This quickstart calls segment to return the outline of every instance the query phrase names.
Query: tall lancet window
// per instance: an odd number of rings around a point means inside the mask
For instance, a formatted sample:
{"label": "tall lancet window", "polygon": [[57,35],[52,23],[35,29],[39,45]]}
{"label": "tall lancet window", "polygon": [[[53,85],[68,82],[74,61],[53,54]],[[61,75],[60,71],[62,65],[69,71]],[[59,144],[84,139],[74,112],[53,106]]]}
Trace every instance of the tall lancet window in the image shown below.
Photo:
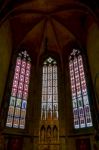
{"label": "tall lancet window", "polygon": [[24,129],[25,127],[26,110],[27,105],[28,91],[29,84],[30,70],[31,66],[29,54],[28,56],[27,51],[25,51],[20,53],[19,52],[16,62],[16,64],[14,72],[14,76],[13,80],[11,93],[9,105],[8,114],[6,124],[7,127],[20,128]]}
{"label": "tall lancet window", "polygon": [[57,64],[55,60],[52,58],[50,57],[46,59],[43,64],[42,82],[42,99],[41,118],[42,120],[53,119],[58,119],[58,91],[57,76]]}
{"label": "tall lancet window", "polygon": [[70,75],[71,85],[72,99],[73,111],[74,123],[74,127],[75,129],[80,128],[91,127],[92,125],[92,121],[90,109],[88,93],[87,86],[86,78],[84,68],[82,56],[80,53],[80,51],[74,49],[69,58],[69,63]]}

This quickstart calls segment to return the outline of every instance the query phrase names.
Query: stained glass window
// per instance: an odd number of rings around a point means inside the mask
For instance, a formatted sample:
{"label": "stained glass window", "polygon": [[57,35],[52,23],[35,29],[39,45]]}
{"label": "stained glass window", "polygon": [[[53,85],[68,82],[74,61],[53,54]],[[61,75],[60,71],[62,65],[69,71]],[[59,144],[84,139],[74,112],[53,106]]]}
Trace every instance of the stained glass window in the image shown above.
{"label": "stained glass window", "polygon": [[58,119],[58,92],[57,77],[57,64],[55,60],[52,58],[50,57],[46,59],[43,64],[42,82],[42,103],[41,114],[41,118],[46,119],[44,120],[48,119],[49,116],[48,116],[50,112],[50,117],[53,119]]}
{"label": "stained glass window", "polygon": [[85,74],[83,62],[82,55],[81,56],[80,51],[74,49],[69,58],[69,65],[70,75],[71,85],[72,99],[73,111],[74,123],[74,127],[75,129],[80,128],[91,127],[92,125],[92,119],[90,109],[88,93],[87,87]]}
{"label": "stained glass window", "polygon": [[25,124],[26,112],[27,104],[28,92],[29,80],[31,65],[30,60],[31,62],[29,55],[28,56],[27,51],[25,51],[20,53],[19,53],[16,61],[16,65],[15,68],[13,81],[11,93],[9,106],[7,119],[6,124],[7,127],[20,128],[24,129],[25,128]]}

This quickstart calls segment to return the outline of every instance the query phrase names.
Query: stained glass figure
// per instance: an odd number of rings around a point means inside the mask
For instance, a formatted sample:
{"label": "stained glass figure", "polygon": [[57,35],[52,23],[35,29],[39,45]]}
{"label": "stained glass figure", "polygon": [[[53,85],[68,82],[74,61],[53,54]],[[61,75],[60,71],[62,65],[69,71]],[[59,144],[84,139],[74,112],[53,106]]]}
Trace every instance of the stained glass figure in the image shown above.
{"label": "stained glass figure", "polygon": [[9,106],[7,119],[6,124],[7,127],[20,128],[24,129],[25,127],[26,110],[27,106],[28,91],[29,81],[30,72],[31,64],[29,54],[28,56],[27,51],[26,51],[19,53],[16,61],[16,65],[15,69],[13,82],[12,89],[11,93]]}
{"label": "stained glass figure", "polygon": [[[46,120],[47,119],[51,117],[51,118],[55,118],[55,112],[58,120],[58,91],[57,76],[57,64],[55,60],[52,58],[50,57],[46,59],[43,64],[42,73],[42,100],[41,115],[41,120],[42,118]],[[56,111],[55,109],[56,107]]]}
{"label": "stained glass figure", "polygon": [[89,103],[89,99],[87,90],[86,79],[84,69],[82,55],[81,56],[80,51],[73,49],[73,51],[70,56],[69,59],[69,65],[70,75],[71,87],[72,97],[73,111],[74,123],[74,127],[75,129],[80,128],[91,127],[92,125],[92,120],[90,108]]}

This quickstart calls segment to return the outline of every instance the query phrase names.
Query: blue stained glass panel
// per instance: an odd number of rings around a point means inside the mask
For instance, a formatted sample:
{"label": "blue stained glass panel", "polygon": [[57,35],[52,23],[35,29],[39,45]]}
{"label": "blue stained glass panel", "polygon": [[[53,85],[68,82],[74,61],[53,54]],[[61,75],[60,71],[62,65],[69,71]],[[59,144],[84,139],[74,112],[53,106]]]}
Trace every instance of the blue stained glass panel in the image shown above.
{"label": "blue stained glass panel", "polygon": [[27,105],[27,101],[23,100],[22,103],[22,109],[26,109]]}

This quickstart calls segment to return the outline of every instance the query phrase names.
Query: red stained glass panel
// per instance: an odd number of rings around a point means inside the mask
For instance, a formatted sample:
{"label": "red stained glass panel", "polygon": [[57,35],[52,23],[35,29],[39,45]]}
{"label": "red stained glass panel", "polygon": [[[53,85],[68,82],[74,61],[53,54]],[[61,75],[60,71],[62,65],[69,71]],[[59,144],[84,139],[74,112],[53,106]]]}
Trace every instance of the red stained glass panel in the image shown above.
{"label": "red stained glass panel", "polygon": [[30,70],[31,66],[31,65],[28,61],[26,68],[28,70]]}
{"label": "red stained glass panel", "polygon": [[19,73],[20,71],[20,66],[16,66],[15,72]]}
{"label": "red stained glass panel", "polygon": [[23,94],[23,99],[26,100],[27,100],[28,94],[28,93],[24,91]]}
{"label": "red stained glass panel", "polygon": [[20,66],[21,64],[21,58],[17,58],[16,65]]}
{"label": "red stained glass panel", "polygon": [[16,88],[12,88],[12,92],[11,95],[16,97],[17,93],[17,89]]}
{"label": "red stained glass panel", "polygon": [[24,75],[25,75],[25,69],[23,68],[21,68],[21,74]]}
{"label": "red stained glass panel", "polygon": [[24,68],[26,67],[26,61],[24,60],[22,60],[22,66],[21,64],[22,68]]}

